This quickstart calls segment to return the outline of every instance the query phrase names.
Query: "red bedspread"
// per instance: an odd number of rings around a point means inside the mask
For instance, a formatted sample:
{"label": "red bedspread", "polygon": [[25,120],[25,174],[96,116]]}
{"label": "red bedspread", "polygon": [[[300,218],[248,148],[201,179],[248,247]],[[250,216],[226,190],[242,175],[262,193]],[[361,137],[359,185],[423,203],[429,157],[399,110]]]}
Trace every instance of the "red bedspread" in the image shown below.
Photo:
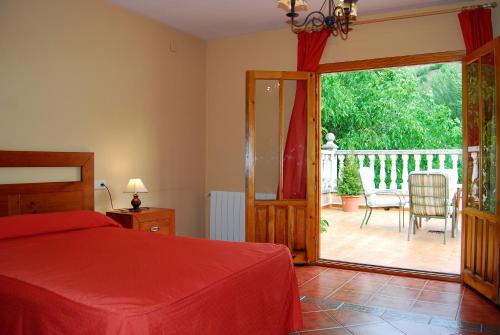
{"label": "red bedspread", "polygon": [[18,233],[7,220],[0,219],[0,334],[14,335],[19,334],[49,335],[60,334],[144,335],[151,334],[285,334],[301,327],[302,323],[296,278],[289,251],[284,245],[237,243],[157,235],[116,228],[106,217],[99,225],[92,221],[87,225],[80,220],[75,224],[56,224],[53,216],[41,216],[49,228],[36,230],[35,235]]}

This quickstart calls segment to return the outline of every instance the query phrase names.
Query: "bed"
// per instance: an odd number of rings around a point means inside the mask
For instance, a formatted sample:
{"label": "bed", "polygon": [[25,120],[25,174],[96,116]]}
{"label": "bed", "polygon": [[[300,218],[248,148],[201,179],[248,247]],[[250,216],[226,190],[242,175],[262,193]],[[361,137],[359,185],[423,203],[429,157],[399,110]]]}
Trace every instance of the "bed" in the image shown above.
{"label": "bed", "polygon": [[0,334],[121,334],[285,334],[302,327],[301,311],[294,268],[288,248],[279,245],[227,242],[181,237],[157,235],[125,229],[109,218],[93,211],[93,155],[89,153],[37,153],[0,151],[0,166],[81,166],[81,181],[50,183],[0,185],[0,232]]}

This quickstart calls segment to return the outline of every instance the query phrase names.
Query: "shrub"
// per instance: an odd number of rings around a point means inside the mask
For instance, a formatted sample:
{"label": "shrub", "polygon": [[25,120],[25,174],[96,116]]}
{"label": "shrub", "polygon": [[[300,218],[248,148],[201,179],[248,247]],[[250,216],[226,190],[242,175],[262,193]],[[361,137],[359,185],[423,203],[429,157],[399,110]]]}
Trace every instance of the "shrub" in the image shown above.
{"label": "shrub", "polygon": [[338,181],[337,186],[337,193],[341,196],[356,196],[362,194],[362,187],[357,164],[354,156],[348,156],[345,162],[343,172]]}

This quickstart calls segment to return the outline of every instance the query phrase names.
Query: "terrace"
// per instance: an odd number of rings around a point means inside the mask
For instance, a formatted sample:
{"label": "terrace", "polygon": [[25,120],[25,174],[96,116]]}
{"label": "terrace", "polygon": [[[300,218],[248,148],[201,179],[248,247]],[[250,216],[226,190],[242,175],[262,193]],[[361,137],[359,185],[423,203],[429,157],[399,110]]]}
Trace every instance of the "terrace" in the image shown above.
{"label": "terrace", "polygon": [[[376,176],[374,182],[379,191],[396,190],[404,194],[408,194],[408,174],[413,171],[447,170],[452,179],[450,182],[460,187],[461,179],[459,167],[462,151],[458,149],[414,150],[338,150],[334,142],[335,136],[328,133],[326,143],[321,149],[321,173],[322,209],[321,216],[329,221],[330,227],[321,237],[320,257],[324,259],[374,265],[446,273],[460,273],[461,223],[457,215],[457,237],[448,239],[447,243],[443,245],[443,220],[433,219],[423,223],[417,233],[407,240],[409,213],[408,208],[405,212],[405,228],[400,232],[398,228],[398,210],[374,210],[367,227],[359,228],[364,215],[364,198],[360,197],[360,209],[353,213],[344,212],[339,207],[341,200],[336,191],[338,177],[342,172],[347,155],[356,155],[359,165],[369,167],[372,176]],[[477,163],[472,152],[473,174],[477,172]]]}

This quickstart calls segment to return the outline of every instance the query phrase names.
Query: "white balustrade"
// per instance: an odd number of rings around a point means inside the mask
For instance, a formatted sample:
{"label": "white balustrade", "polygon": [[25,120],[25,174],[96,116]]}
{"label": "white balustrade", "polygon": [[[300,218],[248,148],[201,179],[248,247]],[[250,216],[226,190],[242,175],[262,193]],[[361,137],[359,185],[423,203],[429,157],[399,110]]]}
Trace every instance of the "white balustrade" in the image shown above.
{"label": "white balustrade", "polygon": [[426,155],[427,165],[427,171],[431,171],[432,170],[433,154],[428,154]]}
{"label": "white balustrade", "polygon": [[358,155],[359,167],[364,167],[364,163],[365,155]]}
{"label": "white balustrade", "polygon": [[442,171],[446,170],[445,169],[445,160],[446,156],[444,154],[440,154],[438,155],[439,161],[439,169]]}
{"label": "white balustrade", "polygon": [[369,161],[369,165],[371,176],[375,176],[375,162],[376,156],[374,154],[370,154],[368,155]]}
{"label": "white balustrade", "polygon": [[420,154],[416,154],[414,155],[415,165],[415,171],[420,171],[420,170],[421,155]]}
{"label": "white balustrade", "polygon": [[[451,169],[447,169],[451,174],[452,182],[459,184],[458,163],[462,153],[462,149],[436,149],[428,150],[424,149],[412,150],[338,150],[336,145],[333,143],[334,135],[327,137],[328,142],[322,147],[321,154],[321,183],[322,181],[321,189],[323,193],[336,192],[337,181],[342,174],[344,167],[345,159],[350,155],[356,156],[360,166],[364,167],[364,161],[367,156],[368,158],[371,175],[375,177],[375,167],[377,163],[380,168],[378,189],[383,190],[387,189],[387,181],[390,177],[389,189],[397,189],[399,186],[405,193],[408,189],[408,177],[410,172],[415,171],[420,171],[420,164],[423,155],[427,161],[426,170],[431,171],[433,158],[436,154],[439,160],[439,170],[446,170],[446,157],[451,157]],[[473,149],[469,154],[473,161],[473,167],[472,176],[476,178],[479,174],[478,167],[477,154]],[[386,161],[389,156],[390,162],[390,171],[386,171]],[[398,170],[398,161],[400,158],[402,162],[402,169]],[[398,177],[401,177],[401,185],[397,184]]]}
{"label": "white balustrade", "polygon": [[390,155],[391,163],[391,180],[390,189],[397,189],[397,161],[398,155],[394,154],[392,154]]}
{"label": "white balustrade", "polygon": [[379,189],[384,190],[388,187],[387,186],[385,182],[386,174],[385,165],[385,161],[386,157],[385,154],[379,154],[380,166],[380,180]]}
{"label": "white balustrade", "polygon": [[321,155],[321,171],[323,172],[321,175],[321,192],[323,193],[327,193],[331,191],[328,186],[329,182],[328,175],[327,171],[331,171],[330,167],[328,166],[328,162],[330,158],[332,155],[323,153]]}
{"label": "white balustrade", "polygon": [[451,156],[452,164],[453,178],[453,182],[454,184],[458,184],[458,177],[459,179],[458,170],[458,154],[452,154]]}
{"label": "white balustrade", "polygon": [[339,163],[339,170],[338,174],[339,178],[342,176],[344,168],[344,161],[346,156],[344,155],[338,155]]}
{"label": "white balustrade", "polygon": [[408,175],[409,177],[408,169],[408,165],[409,155],[407,154],[403,154],[402,157],[403,164],[402,179],[402,190],[404,191],[408,191]]}

